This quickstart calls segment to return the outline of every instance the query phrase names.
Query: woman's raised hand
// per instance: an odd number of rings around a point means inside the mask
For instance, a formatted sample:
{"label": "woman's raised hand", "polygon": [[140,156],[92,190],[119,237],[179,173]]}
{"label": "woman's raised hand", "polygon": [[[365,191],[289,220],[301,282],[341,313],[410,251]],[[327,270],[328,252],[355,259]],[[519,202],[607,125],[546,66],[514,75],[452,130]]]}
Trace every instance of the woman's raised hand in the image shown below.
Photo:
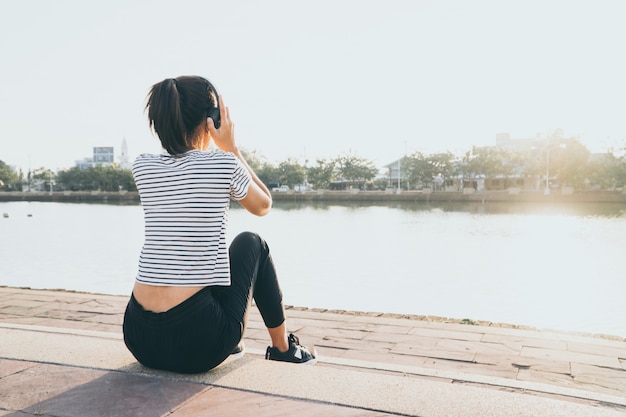
{"label": "woman's raised hand", "polygon": [[211,118],[207,121],[211,137],[217,147],[226,152],[232,152],[236,154],[239,152],[235,141],[234,128],[234,124],[230,118],[229,109],[224,104],[222,97],[220,95],[218,98],[220,109],[220,129],[215,129],[214,122]]}

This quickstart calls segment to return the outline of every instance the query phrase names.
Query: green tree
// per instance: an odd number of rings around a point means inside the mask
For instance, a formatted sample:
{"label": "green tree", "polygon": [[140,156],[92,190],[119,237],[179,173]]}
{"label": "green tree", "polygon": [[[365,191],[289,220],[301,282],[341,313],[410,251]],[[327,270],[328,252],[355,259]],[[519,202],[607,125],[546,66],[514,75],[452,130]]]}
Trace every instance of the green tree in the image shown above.
{"label": "green tree", "polygon": [[626,165],[623,158],[619,158],[611,153],[605,153],[591,156],[586,167],[586,183],[591,188],[611,189],[617,187],[622,187],[626,179]]}
{"label": "green tree", "polygon": [[265,157],[254,151],[249,151],[241,148],[241,153],[250,167],[264,184],[267,186],[274,182],[279,182],[279,176],[277,168],[268,162]]}
{"label": "green tree", "polygon": [[280,163],[277,170],[278,178],[280,183],[288,185],[293,188],[295,185],[304,183],[306,178],[306,174],[304,166],[299,163],[295,158],[288,158],[287,160]]}
{"label": "green tree", "polygon": [[30,173],[31,183],[32,186],[39,184],[43,189],[48,190],[52,189],[51,185],[55,183],[56,176],[53,171],[44,167],[41,167],[34,170]]}
{"label": "green tree", "polygon": [[471,178],[474,177],[484,176],[488,177],[492,176],[501,175],[503,171],[501,155],[499,151],[492,147],[473,147],[472,150],[467,152],[463,159],[463,171],[464,175]]}
{"label": "green tree", "polygon": [[622,187],[626,186],[626,156],[621,156],[623,157],[618,158],[618,161],[615,167],[615,172],[614,174],[616,181],[615,185],[618,187]]}
{"label": "green tree", "polygon": [[308,181],[314,188],[321,189],[327,189],[330,185],[331,181],[335,180],[335,160],[317,159],[317,165],[310,167],[307,172],[308,176]]}
{"label": "green tree", "polygon": [[550,148],[549,152],[550,162],[549,168],[550,172],[550,177],[558,177],[559,184],[573,186],[577,188],[581,188],[585,187],[588,171],[585,169],[589,161],[591,152],[575,138],[570,138],[561,140],[559,145],[549,144]]}
{"label": "green tree", "polygon": [[368,181],[374,178],[378,172],[378,170],[373,162],[364,158],[351,153],[346,154],[338,157],[334,160],[338,176],[348,181]]}
{"label": "green tree", "polygon": [[99,190],[112,192],[121,190],[136,191],[136,186],[131,171],[126,169],[121,169],[115,166],[111,166],[105,167],[101,166],[97,166],[81,170],[77,167],[60,171],[57,175],[57,182],[63,189],[76,191],[91,190]]}
{"label": "green tree", "polygon": [[428,162],[426,156],[420,152],[416,152],[408,156],[403,157],[400,163],[403,180],[409,183],[412,188],[420,188],[424,186],[430,186],[432,179],[432,167]]}
{"label": "green tree", "polygon": [[388,188],[389,183],[389,179],[387,178],[378,178],[373,181],[373,189],[378,190],[384,190]]}
{"label": "green tree", "polygon": [[0,187],[7,190],[11,190],[18,189],[21,182],[20,175],[8,166],[4,161],[0,160]]}

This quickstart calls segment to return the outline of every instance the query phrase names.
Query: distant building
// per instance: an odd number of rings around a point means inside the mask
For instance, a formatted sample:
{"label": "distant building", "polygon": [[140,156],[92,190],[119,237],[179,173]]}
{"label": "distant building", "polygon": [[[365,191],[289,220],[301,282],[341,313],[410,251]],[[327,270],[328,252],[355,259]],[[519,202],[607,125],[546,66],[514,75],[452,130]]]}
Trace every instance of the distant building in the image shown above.
{"label": "distant building", "polygon": [[383,167],[387,169],[388,175],[387,174],[388,182],[388,187],[392,187],[396,186],[397,188],[401,188],[400,185],[404,178],[404,173],[402,169],[401,162],[401,158],[395,161],[388,164]]}
{"label": "distant building", "polygon": [[121,152],[118,159],[118,163],[120,168],[123,169],[130,169],[131,165],[128,154],[128,148],[127,143],[125,138],[124,137],[121,147]]}
{"label": "distant building", "polygon": [[85,158],[82,160],[76,162],[76,165],[80,170],[97,166],[111,166],[115,163],[114,152],[114,147],[93,147],[93,154],[92,158]]}
{"label": "distant building", "polygon": [[106,166],[110,165],[114,163],[114,147],[93,147],[93,158],[95,165],[102,165]]}

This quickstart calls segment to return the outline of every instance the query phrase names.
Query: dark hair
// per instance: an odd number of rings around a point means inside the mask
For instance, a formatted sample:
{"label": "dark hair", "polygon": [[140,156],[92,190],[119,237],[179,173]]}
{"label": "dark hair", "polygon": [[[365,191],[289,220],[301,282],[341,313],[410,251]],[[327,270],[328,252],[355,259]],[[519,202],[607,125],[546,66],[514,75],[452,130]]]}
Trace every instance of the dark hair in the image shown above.
{"label": "dark hair", "polygon": [[[164,149],[171,155],[183,153],[193,148],[193,144],[198,128],[203,121],[218,108],[218,95],[216,90],[208,80],[199,76],[182,76],[175,78],[169,78],[155,84],[151,88],[147,98],[146,109],[151,129],[156,133]],[[213,122],[218,126],[219,120]]]}

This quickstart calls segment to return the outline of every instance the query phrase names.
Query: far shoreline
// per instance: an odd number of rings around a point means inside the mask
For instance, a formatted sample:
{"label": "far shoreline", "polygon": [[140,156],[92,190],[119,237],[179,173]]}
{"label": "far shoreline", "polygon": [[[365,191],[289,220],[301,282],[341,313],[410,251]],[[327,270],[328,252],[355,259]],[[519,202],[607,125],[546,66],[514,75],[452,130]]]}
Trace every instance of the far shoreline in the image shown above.
{"label": "far shoreline", "polygon": [[[272,193],[273,200],[277,202],[293,202],[297,203],[318,202],[365,202],[369,203],[404,202],[438,202],[483,203],[503,202],[510,203],[565,203],[569,204],[590,203],[626,203],[626,192],[621,191],[588,191],[562,192],[556,189],[547,196],[541,191],[522,191],[513,188],[512,190],[496,190],[476,192],[419,191],[370,191],[350,190],[342,191],[320,190],[301,192],[292,191]],[[116,192],[92,191],[56,191],[54,192],[0,192],[0,202],[13,202],[17,201],[36,202],[100,203],[139,204],[140,200],[137,192],[126,191]]]}

